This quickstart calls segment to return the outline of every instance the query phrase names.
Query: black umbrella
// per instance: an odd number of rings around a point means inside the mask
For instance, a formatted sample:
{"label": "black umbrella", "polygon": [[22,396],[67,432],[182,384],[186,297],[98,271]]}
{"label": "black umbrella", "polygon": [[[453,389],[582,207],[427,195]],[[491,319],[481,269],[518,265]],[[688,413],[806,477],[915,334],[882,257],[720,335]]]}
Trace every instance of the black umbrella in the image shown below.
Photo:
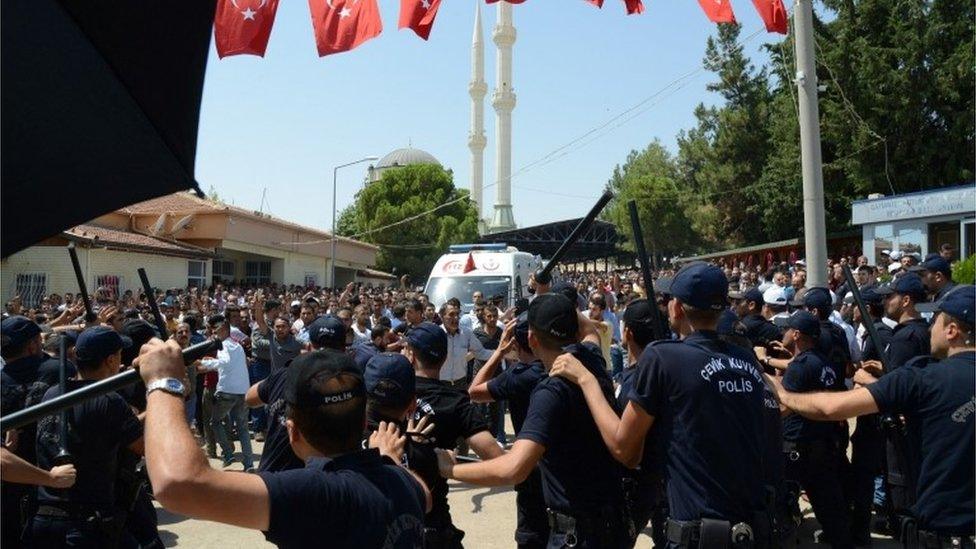
{"label": "black umbrella", "polygon": [[4,0],[0,28],[0,93],[2,98],[0,175],[2,179],[2,257],[9,255],[75,225],[127,205],[180,190],[200,189],[194,177],[199,112],[215,5],[214,0]]}

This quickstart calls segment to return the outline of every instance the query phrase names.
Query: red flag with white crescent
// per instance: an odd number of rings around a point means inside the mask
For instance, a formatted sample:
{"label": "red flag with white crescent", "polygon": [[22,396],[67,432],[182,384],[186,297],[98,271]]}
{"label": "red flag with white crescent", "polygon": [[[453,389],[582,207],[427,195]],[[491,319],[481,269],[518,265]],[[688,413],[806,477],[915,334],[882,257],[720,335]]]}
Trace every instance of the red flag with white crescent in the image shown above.
{"label": "red flag with white crescent", "polygon": [[711,21],[717,23],[735,23],[736,21],[732,8],[730,0],[698,0],[701,7]]}
{"label": "red flag with white crescent", "polygon": [[783,34],[788,34],[788,17],[787,12],[782,0],[753,0],[754,5],[765,24],[767,31]]}
{"label": "red flag with white crescent", "polygon": [[[642,2],[642,0],[624,0],[625,5],[628,15],[639,14],[643,13],[644,9]],[[604,0],[584,0],[598,8],[602,8]]]}
{"label": "red flag with white crescent", "polygon": [[477,268],[474,260],[472,252],[469,252],[469,254],[465,265],[463,271],[465,274],[474,270]]}
{"label": "red flag with white crescent", "polygon": [[311,13],[317,48],[320,57],[350,50],[379,35],[382,31],[382,23],[376,0],[308,0]]}
{"label": "red flag with white crescent", "polygon": [[218,0],[214,21],[215,44],[220,58],[233,55],[246,54],[264,56],[278,6],[278,0]]}
{"label": "red flag with white crescent", "polygon": [[441,0],[401,0],[401,4],[399,22],[399,29],[409,28],[415,32],[420,38],[427,40],[429,36],[441,2]]}

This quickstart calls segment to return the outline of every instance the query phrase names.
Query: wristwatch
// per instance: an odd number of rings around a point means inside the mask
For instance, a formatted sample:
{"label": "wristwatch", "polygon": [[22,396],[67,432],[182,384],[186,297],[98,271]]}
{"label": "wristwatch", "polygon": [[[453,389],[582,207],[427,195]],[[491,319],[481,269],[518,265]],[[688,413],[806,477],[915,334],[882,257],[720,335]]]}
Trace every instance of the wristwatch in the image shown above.
{"label": "wristwatch", "polygon": [[168,393],[182,397],[185,397],[186,391],[184,383],[180,380],[176,378],[161,378],[148,383],[146,392],[147,396],[155,390],[161,390]]}

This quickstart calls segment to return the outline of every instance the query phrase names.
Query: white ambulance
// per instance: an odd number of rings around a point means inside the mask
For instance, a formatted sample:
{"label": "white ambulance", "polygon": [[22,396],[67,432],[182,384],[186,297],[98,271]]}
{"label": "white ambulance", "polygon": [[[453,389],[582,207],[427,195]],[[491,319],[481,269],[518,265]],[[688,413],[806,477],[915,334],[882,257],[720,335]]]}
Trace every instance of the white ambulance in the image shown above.
{"label": "white ambulance", "polygon": [[453,297],[461,300],[463,313],[473,309],[472,294],[479,290],[487,301],[499,295],[503,297],[503,308],[512,307],[518,298],[529,296],[527,289],[530,275],[543,267],[543,260],[539,257],[501,243],[484,244],[458,244],[449,247],[449,252],[440,257],[432,269],[424,291],[437,308]]}

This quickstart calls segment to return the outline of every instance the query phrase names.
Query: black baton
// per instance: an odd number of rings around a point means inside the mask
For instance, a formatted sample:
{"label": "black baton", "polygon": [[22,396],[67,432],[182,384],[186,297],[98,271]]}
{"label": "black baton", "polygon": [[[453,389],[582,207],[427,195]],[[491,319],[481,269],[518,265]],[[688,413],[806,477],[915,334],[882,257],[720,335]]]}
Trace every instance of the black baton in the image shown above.
{"label": "black baton", "polygon": [[862,322],[879,356],[879,360],[882,364],[882,371],[886,371],[883,358],[884,348],[882,347],[880,337],[874,324],[874,320],[870,313],[868,308],[862,297],[860,290],[857,285],[852,272],[848,265],[843,265],[842,269],[846,282],[849,287],[853,297],[862,317]]}
{"label": "black baton", "polygon": [[657,305],[653,279],[642,233],[636,201],[632,200],[628,202],[628,206],[636,252],[641,265],[642,276],[648,301],[652,312],[653,324],[653,340],[660,340],[669,339],[668,335],[664,333],[664,326],[659,309]]}
{"label": "black baton", "polygon": [[85,279],[81,270],[80,263],[76,252],[74,242],[68,244],[69,255],[78,284],[80,292],[86,312],[85,317],[85,322],[90,323],[96,321],[98,317],[94,311],[90,300]]}
{"label": "black baton", "polygon": [[[59,436],[59,450],[54,459],[55,465],[64,465],[73,462],[73,458],[67,449],[68,441],[67,409],[60,411]],[[67,380],[67,339],[66,334],[62,333],[59,340],[59,382],[60,394],[63,395],[67,392],[66,384]]]}
{"label": "black baton", "polygon": [[147,297],[148,304],[155,321],[161,339],[166,339],[169,337],[165,321],[162,316],[155,298],[155,292],[152,288],[149,282],[148,277],[144,268],[139,268],[137,271],[141,280],[144,293]]}
{"label": "black baton", "polygon": [[[124,372],[85,386],[52,399],[7,415],[0,418],[0,432],[16,429],[35,422],[41,418],[70,408],[92,398],[113,392],[137,382],[140,378],[139,372],[133,368]],[[182,351],[183,362],[188,365],[201,358],[222,348],[222,341],[214,339],[187,348]]]}
{"label": "black baton", "polygon": [[570,234],[553,255],[545,267],[535,273],[534,277],[536,282],[543,284],[550,284],[552,280],[551,273],[560,260],[590,226],[609,201],[613,198],[613,194],[607,189],[603,194],[587,215],[579,222]]}

